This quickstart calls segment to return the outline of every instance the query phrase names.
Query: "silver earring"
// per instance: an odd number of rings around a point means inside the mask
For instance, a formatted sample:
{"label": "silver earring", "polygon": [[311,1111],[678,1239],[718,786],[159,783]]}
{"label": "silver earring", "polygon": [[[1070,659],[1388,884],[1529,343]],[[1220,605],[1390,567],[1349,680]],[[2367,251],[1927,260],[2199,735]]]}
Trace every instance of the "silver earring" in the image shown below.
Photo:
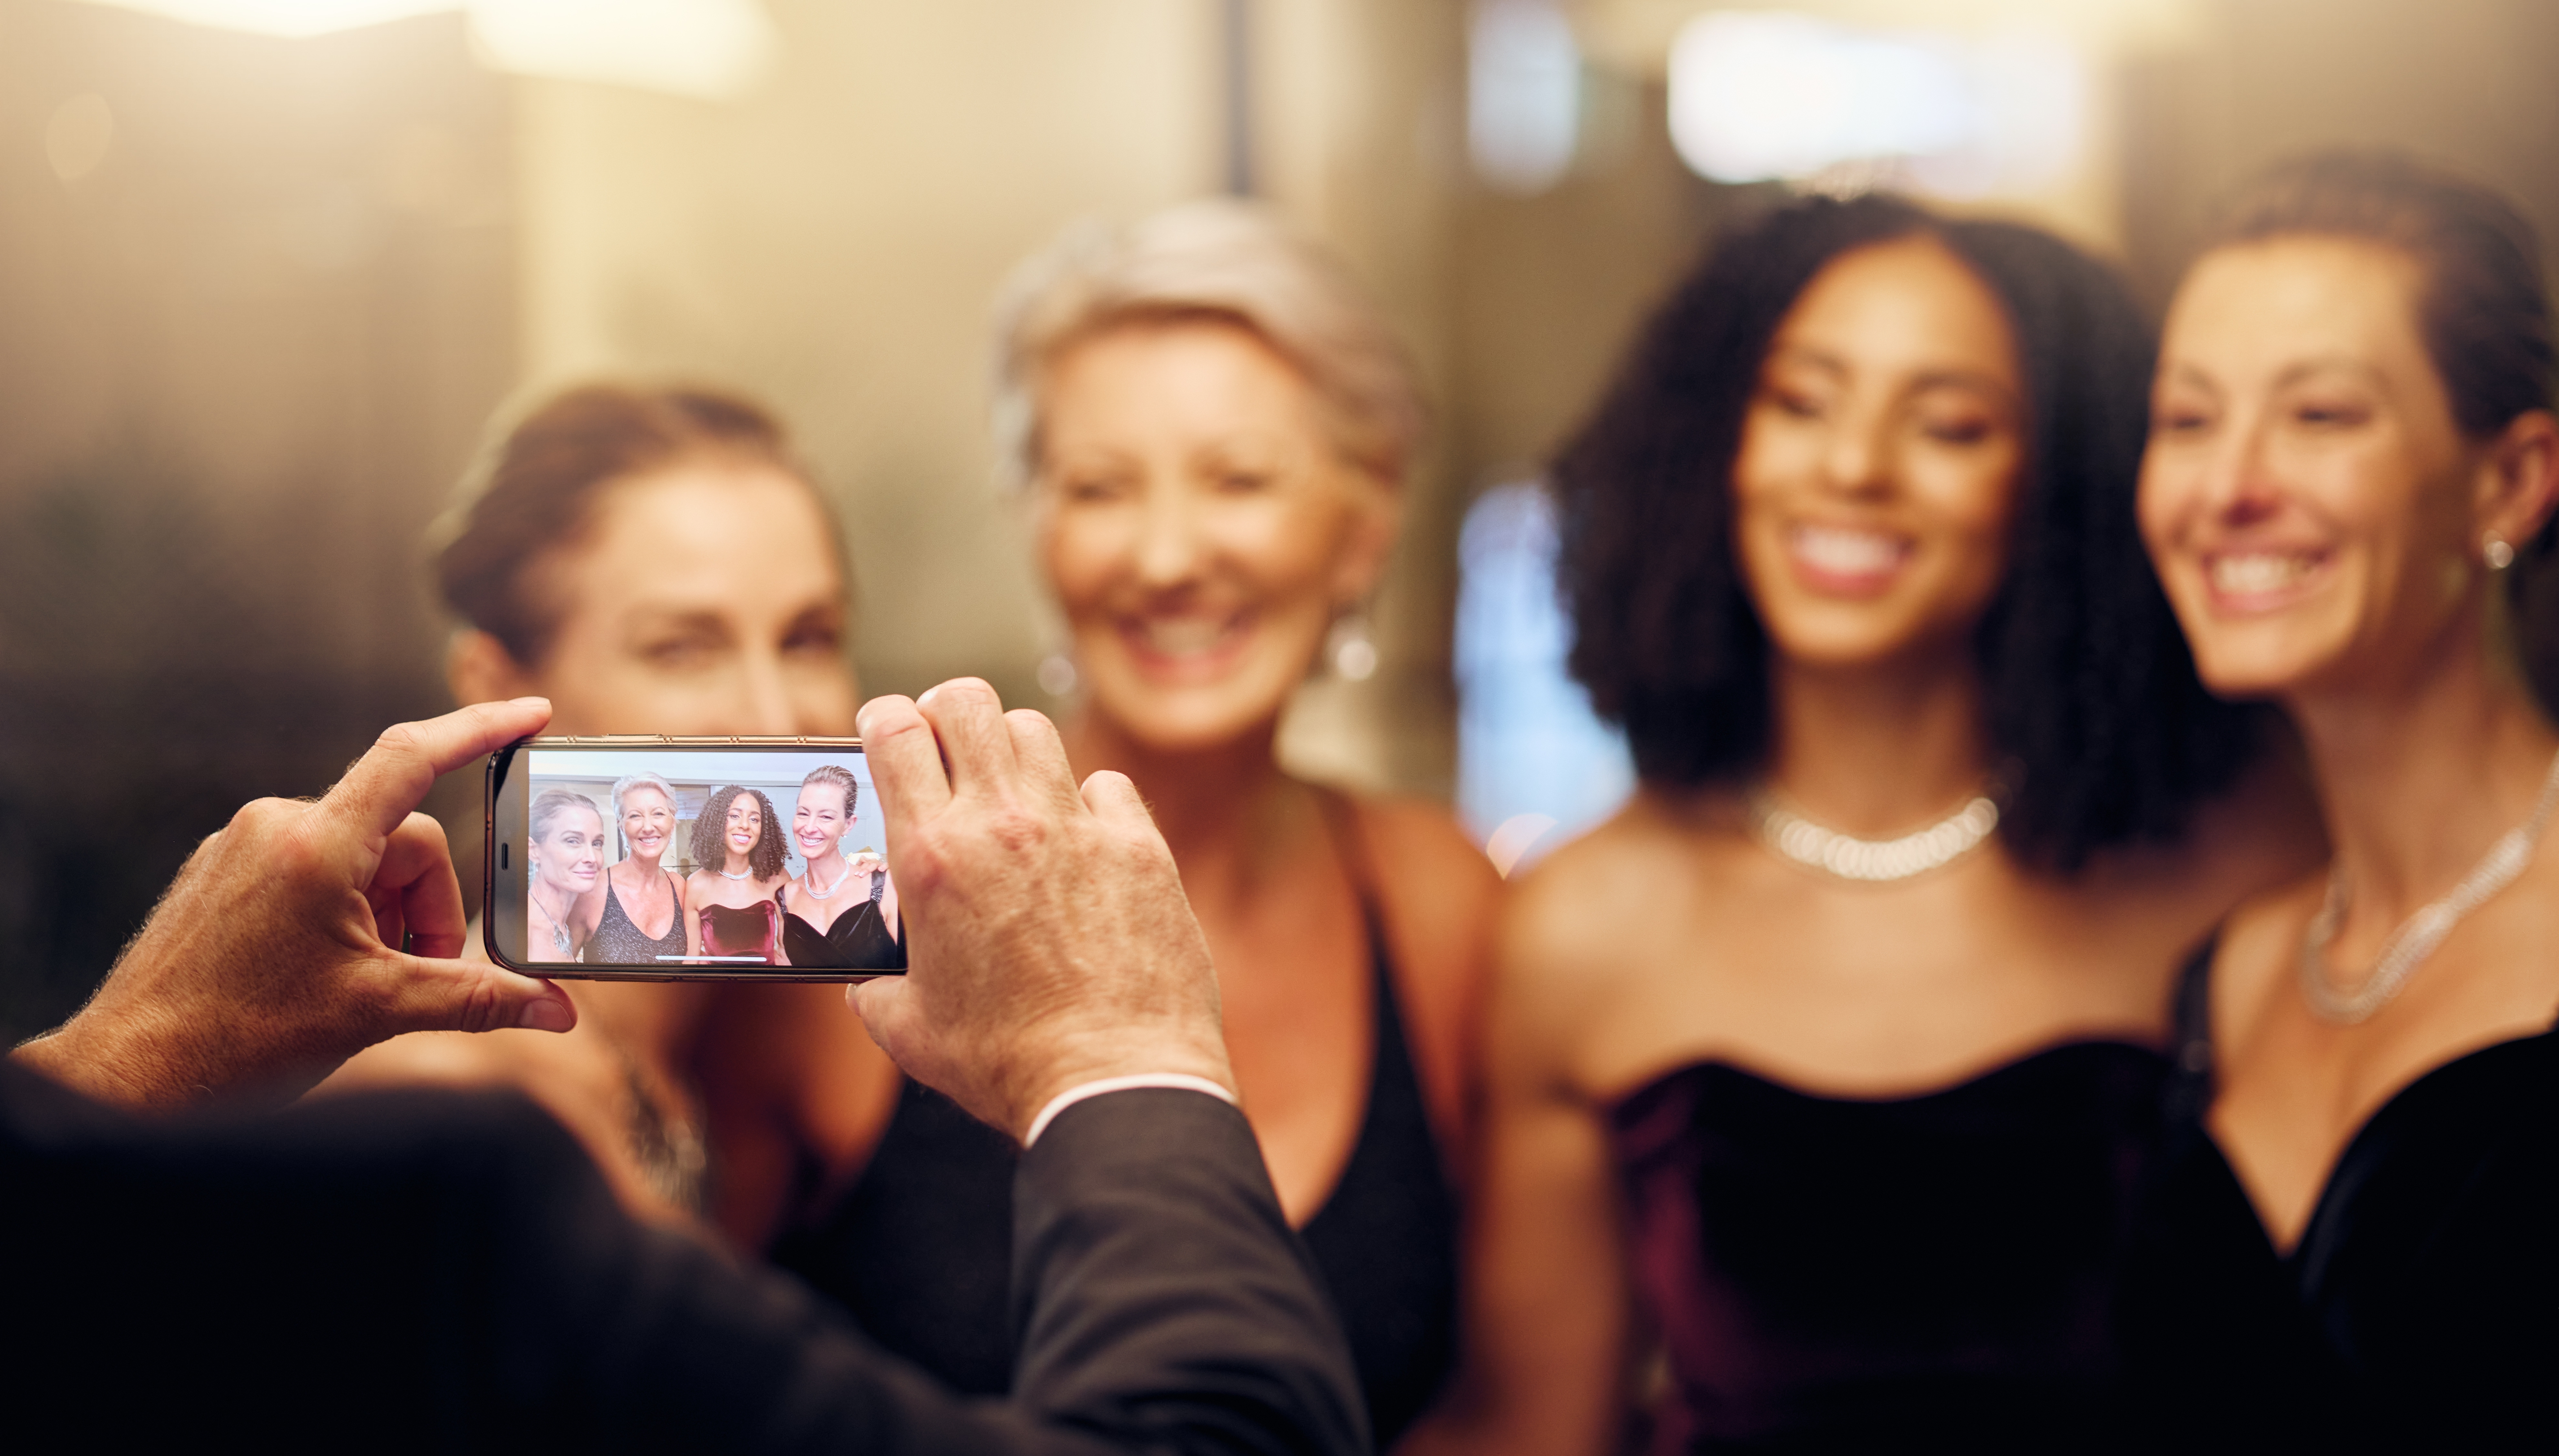
{"label": "silver earring", "polygon": [[2511,565],[2515,556],[2514,548],[2497,532],[2490,530],[2484,534],[2483,554],[2486,564],[2492,571],[2502,571]]}
{"label": "silver earring", "polygon": [[1380,655],[1371,635],[1365,608],[1354,608],[1336,621],[1327,642],[1326,659],[1335,675],[1349,681],[1363,681],[1374,675],[1380,663]]}

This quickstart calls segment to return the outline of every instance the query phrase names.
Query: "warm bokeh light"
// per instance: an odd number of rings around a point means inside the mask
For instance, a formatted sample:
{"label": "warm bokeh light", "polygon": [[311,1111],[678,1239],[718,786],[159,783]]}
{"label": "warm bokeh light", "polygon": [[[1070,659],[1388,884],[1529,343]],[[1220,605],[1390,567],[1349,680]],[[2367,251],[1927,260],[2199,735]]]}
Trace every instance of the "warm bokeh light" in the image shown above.
{"label": "warm bokeh light", "polygon": [[1869,30],[1798,13],[1716,11],[1689,22],[1673,46],[1669,69],[1670,134],[1683,159],[1702,175],[1719,182],[1815,179],[1838,168],[1891,166],[1920,190],[1957,199],[2031,190],[2058,181],[2079,159],[2086,89],[2079,58],[2071,43],[2052,35],[2011,31],[1975,38],[1950,32]]}
{"label": "warm bokeh light", "polygon": [[766,75],[778,51],[774,27],[759,0],[95,0],[197,25],[283,37],[305,37],[350,30],[429,13],[467,11],[476,54],[496,70],[526,74],[614,83],[716,100],[744,94]]}

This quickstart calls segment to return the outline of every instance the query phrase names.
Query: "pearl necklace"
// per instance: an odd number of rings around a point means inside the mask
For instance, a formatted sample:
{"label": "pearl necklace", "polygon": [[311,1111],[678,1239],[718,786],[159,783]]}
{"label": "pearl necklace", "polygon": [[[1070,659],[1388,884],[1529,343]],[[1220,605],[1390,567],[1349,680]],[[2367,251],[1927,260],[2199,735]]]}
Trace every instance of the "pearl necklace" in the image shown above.
{"label": "pearl necklace", "polygon": [[1940,868],[1978,847],[1996,828],[2000,815],[1998,806],[1988,796],[1975,795],[1950,815],[1927,827],[1893,839],[1868,840],[1833,831],[1788,809],[1763,788],[1753,788],[1746,799],[1758,837],[1770,848],[1790,861],[1848,880],[1874,883],[1899,881]]}
{"label": "pearl necklace", "polygon": [[[812,898],[822,902],[830,899],[832,895],[841,889],[850,876],[849,866],[832,886],[823,892],[815,889],[814,862],[811,863],[809,873],[804,875],[804,891]],[[839,864],[842,858],[838,854]]]}
{"label": "pearl necklace", "polygon": [[2339,927],[2350,900],[2341,865],[2333,870],[2322,906],[2304,932],[2297,965],[2304,996],[2317,1016],[2333,1024],[2351,1025],[2366,1021],[2397,995],[2422,962],[2434,952],[2467,915],[2513,883],[2530,863],[2534,847],[2559,801],[2559,757],[2555,757],[2530,818],[2498,839],[2480,862],[2447,895],[2418,909],[2392,932],[2361,983],[2351,990],[2336,989],[2325,969],[2325,953]]}

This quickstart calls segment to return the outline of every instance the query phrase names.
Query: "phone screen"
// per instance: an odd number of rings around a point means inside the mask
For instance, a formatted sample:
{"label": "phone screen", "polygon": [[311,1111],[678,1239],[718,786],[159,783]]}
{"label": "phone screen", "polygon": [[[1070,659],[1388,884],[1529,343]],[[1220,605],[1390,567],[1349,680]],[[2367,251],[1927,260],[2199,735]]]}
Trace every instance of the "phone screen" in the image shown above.
{"label": "phone screen", "polygon": [[616,977],[846,979],[904,969],[903,931],[866,761],[857,744],[801,740],[784,747],[687,740],[532,739],[492,758],[487,938],[495,959],[541,973]]}

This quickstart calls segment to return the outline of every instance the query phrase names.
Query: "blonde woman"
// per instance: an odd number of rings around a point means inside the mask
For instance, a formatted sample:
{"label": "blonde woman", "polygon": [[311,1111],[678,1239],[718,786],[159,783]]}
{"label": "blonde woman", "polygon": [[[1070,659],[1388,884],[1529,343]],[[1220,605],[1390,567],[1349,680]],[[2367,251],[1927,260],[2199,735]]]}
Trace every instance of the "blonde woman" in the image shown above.
{"label": "blonde woman", "polygon": [[841,852],[841,841],[858,819],[858,783],[849,771],[837,765],[823,765],[805,776],[795,802],[791,834],[805,861],[804,873],[782,888],[782,935],[789,963],[804,968],[891,969],[905,964],[895,888],[883,858],[867,852],[848,857]]}
{"label": "blonde woman", "polygon": [[646,966],[677,962],[688,952],[682,882],[662,863],[677,824],[676,791],[661,775],[644,773],[622,777],[612,788],[618,825],[628,853],[609,867],[595,891],[591,914],[596,927],[587,955],[591,963]]}
{"label": "blonde woman", "polygon": [[602,876],[605,834],[602,814],[591,800],[566,789],[549,788],[536,795],[528,807],[529,871],[527,946],[534,960],[578,961],[597,926],[592,895]]}
{"label": "blonde woman", "polygon": [[[1218,964],[1230,1053],[1285,1211],[1301,1231],[1344,1318],[1380,1442],[1392,1441],[1435,1396],[1453,1354],[1456,1235],[1469,1122],[1471,1020],[1497,882],[1488,865],[1435,806],[1345,794],[1288,776],[1273,754],[1280,717],[1342,616],[1360,607],[1386,569],[1417,448],[1423,412],[1408,361],[1375,308],[1330,257],[1262,211],[1229,203],[1185,206],[1123,229],[1085,231],[1024,268],[1008,301],[998,347],[1005,462],[1020,478],[1041,573],[1066,621],[1087,692],[1064,723],[1075,771],[1130,774],[1165,830]],[[874,1337],[967,1388],[1000,1390],[1009,1381],[1010,1145],[934,1094],[908,1087],[883,1124],[833,1110],[834,1139],[762,1167],[783,1261],[851,1308]],[[749,1175],[726,1162],[722,1185],[745,1189]]]}

